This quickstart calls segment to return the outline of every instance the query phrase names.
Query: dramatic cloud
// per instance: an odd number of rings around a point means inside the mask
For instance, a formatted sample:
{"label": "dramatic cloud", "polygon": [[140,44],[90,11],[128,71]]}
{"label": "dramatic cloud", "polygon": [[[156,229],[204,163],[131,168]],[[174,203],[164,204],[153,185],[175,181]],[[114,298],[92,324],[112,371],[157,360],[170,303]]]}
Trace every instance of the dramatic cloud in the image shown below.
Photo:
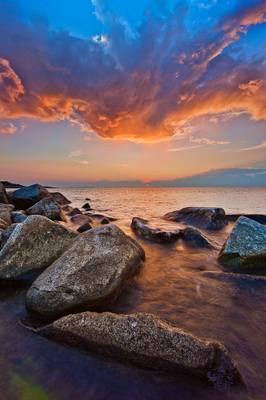
{"label": "dramatic cloud", "polygon": [[18,128],[13,124],[8,122],[4,122],[0,121],[0,134],[9,135],[11,135],[17,132]]}
{"label": "dramatic cloud", "polygon": [[[132,30],[127,22],[116,16],[99,1],[94,0],[96,15],[106,26],[106,34],[97,35],[87,40],[74,37],[65,32],[54,32],[46,24],[25,24],[17,12],[4,1],[0,0],[0,118],[33,117],[44,121],[67,120],[80,126],[82,130],[94,131],[103,138],[129,139],[139,141],[160,140],[183,132],[183,127],[195,118],[206,114],[216,116],[220,113],[247,113],[255,120],[266,119],[266,85],[265,58],[239,60],[228,50],[252,26],[266,21],[266,2],[261,0],[254,0],[248,7],[240,6],[210,28],[193,34],[184,23],[188,8],[185,3],[180,4],[171,12],[148,14],[137,30]],[[207,3],[203,1],[200,6],[204,9]]]}

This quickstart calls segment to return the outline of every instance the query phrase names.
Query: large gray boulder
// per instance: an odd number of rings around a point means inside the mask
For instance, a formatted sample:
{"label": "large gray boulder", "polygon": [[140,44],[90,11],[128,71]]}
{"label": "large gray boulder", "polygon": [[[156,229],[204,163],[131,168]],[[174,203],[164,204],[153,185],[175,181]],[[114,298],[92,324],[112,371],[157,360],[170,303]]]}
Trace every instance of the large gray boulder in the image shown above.
{"label": "large gray boulder", "polygon": [[266,227],[263,225],[248,218],[242,216],[237,221],[232,231],[224,245],[218,257],[219,262],[227,269],[233,272],[242,272],[255,273],[257,272],[266,273]]}
{"label": "large gray boulder", "polygon": [[17,209],[24,209],[24,210],[32,206],[39,201],[44,198],[50,196],[50,194],[46,188],[38,184],[34,184],[27,187],[23,187],[17,190],[10,194],[12,201],[15,205]]}
{"label": "large gray boulder", "polygon": [[27,215],[41,215],[46,217],[52,220],[59,221],[64,221],[65,217],[63,212],[59,204],[51,198],[47,197],[34,204],[34,205],[26,210]]}
{"label": "large gray boulder", "polygon": [[179,210],[167,213],[164,218],[171,221],[180,222],[184,222],[188,224],[210,230],[218,230],[224,227],[228,223],[225,212],[222,208],[197,207],[187,207]]}
{"label": "large gray boulder", "polygon": [[6,203],[7,205],[8,201],[9,203],[7,193],[5,188],[2,182],[0,182],[0,203]]}
{"label": "large gray boulder", "polygon": [[123,233],[119,228],[114,225],[105,225],[107,226],[93,229],[81,235],[65,253],[37,278],[27,293],[26,299],[26,303],[28,310],[46,317],[53,317],[65,314],[71,310],[82,309],[92,309],[108,305],[110,301],[114,300],[120,292],[126,280],[136,274],[145,255],[143,250],[138,243]]}
{"label": "large gray boulder", "polygon": [[77,234],[54,222],[43,216],[29,216],[24,222],[17,225],[0,252],[0,279],[13,279],[19,277],[29,271],[40,270],[49,266],[72,244]]}
{"label": "large gray boulder", "polygon": [[172,231],[166,231],[162,230],[159,228],[152,228],[148,226],[148,221],[144,219],[138,217],[134,217],[132,220],[131,227],[134,232],[140,237],[146,240],[147,240],[160,243],[170,243],[177,240],[177,239],[181,237],[181,234],[179,229]]}
{"label": "large gray boulder", "polygon": [[97,352],[129,361],[141,366],[154,369],[170,371],[177,374],[184,373],[198,377],[219,388],[237,384],[243,382],[237,368],[224,346],[217,342],[199,339],[193,335],[163,321],[151,314],[141,313],[126,315],[119,315],[111,313],[102,313],[84,312],[84,313],[68,315],[39,330],[40,334],[74,346],[78,346],[86,350]]}

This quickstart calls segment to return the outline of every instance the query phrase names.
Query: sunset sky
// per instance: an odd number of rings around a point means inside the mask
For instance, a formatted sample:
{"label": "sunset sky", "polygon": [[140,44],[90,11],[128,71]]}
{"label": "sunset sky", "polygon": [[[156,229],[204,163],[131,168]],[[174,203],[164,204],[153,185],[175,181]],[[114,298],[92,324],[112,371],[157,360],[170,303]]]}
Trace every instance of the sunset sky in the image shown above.
{"label": "sunset sky", "polygon": [[212,169],[229,168],[266,168],[266,0],[186,0],[182,1],[166,0],[0,0],[0,179],[29,183],[36,182],[52,184],[82,183],[95,180],[171,179],[195,174]]}

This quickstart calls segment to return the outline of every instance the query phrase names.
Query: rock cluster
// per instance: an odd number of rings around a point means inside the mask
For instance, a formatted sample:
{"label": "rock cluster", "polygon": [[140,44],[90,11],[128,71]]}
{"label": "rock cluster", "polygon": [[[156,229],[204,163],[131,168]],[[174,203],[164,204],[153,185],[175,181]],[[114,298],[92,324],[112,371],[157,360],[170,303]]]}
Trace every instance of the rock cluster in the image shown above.
{"label": "rock cluster", "polygon": [[[94,351],[133,362],[143,367],[193,375],[219,387],[237,384],[241,382],[240,374],[225,348],[220,343],[200,339],[169,324],[150,314],[119,315],[110,313],[96,313],[95,310],[107,310],[110,305],[121,293],[126,283],[136,275],[145,259],[144,251],[137,241],[126,235],[122,230],[112,223],[115,219],[102,214],[91,212],[91,204],[85,203],[82,210],[71,207],[69,200],[59,192],[51,193],[40,185],[36,184],[28,187],[23,187],[9,194],[0,184],[0,281],[4,282],[24,278],[26,274],[33,272],[40,274],[32,283],[26,294],[26,307],[32,317],[36,316],[50,320],[59,319],[38,330],[40,334]],[[249,267],[265,266],[266,242],[266,228],[255,222],[241,216],[219,255],[219,261],[232,270],[247,271]],[[150,227],[147,220],[139,218],[133,218],[131,226],[135,233],[142,238],[160,243],[170,243],[180,239],[193,246],[211,248],[212,244],[202,232],[191,226],[170,231]],[[223,209],[215,208],[195,208],[191,207],[167,214],[165,218],[172,221],[180,221],[207,229],[220,229],[228,223]],[[70,228],[66,227],[65,222],[69,223]]]}
{"label": "rock cluster", "polygon": [[213,245],[203,233],[197,229],[192,227],[187,227],[183,229],[178,229],[170,231],[159,229],[161,228],[152,228],[148,226],[148,220],[143,219],[135,216],[132,220],[131,227],[135,234],[144,239],[154,242],[165,244],[174,242],[180,239],[184,240],[189,246],[203,248],[213,248]]}

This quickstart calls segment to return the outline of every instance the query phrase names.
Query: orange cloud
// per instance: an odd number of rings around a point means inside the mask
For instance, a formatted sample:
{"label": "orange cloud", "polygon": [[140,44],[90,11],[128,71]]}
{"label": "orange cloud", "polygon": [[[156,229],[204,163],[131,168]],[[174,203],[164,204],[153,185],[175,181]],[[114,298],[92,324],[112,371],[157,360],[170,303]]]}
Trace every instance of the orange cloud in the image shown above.
{"label": "orange cloud", "polygon": [[[45,121],[66,120],[78,124],[83,131],[94,131],[103,138],[111,139],[115,138],[139,141],[150,141],[161,140],[185,132],[184,127],[195,118],[208,114],[231,113],[237,115],[243,112],[247,113],[255,120],[266,119],[266,70],[261,60],[243,61],[230,57],[230,51],[225,56],[224,51],[253,25],[265,22],[266,3],[262,1],[255,1],[253,6],[229,15],[211,31],[203,32],[195,36],[189,36],[183,21],[185,10],[175,11],[167,19],[156,17],[145,20],[136,37],[128,37],[123,24],[117,19],[112,20],[113,27],[108,35],[108,41],[79,39],[62,32],[55,32],[43,27],[42,35],[38,35],[37,28],[12,19],[10,15],[0,22],[0,36],[8,39],[0,42],[0,54],[6,54],[0,60],[0,116],[2,120],[9,118],[30,117]],[[18,28],[18,36],[12,36],[12,29],[6,27],[5,19]]]}
{"label": "orange cloud", "polygon": [[2,134],[11,135],[15,133],[18,129],[14,124],[6,122],[1,122],[0,120],[0,134]]}

